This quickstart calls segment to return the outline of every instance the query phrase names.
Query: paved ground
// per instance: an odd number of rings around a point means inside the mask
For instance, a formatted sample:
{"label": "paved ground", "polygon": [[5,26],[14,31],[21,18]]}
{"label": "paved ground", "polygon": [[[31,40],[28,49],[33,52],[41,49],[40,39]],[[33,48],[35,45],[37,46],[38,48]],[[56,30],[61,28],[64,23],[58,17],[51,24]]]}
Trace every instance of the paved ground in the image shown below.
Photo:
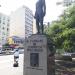
{"label": "paved ground", "polygon": [[14,61],[13,56],[13,55],[0,56],[0,75],[23,75],[23,54],[20,54],[19,63],[19,67],[13,67],[13,59]]}

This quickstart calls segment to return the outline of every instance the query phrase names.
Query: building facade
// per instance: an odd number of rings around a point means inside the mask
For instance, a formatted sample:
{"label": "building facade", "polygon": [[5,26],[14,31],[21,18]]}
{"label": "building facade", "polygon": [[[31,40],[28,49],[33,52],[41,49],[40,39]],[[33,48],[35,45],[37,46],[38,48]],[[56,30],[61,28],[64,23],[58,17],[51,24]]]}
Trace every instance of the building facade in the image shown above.
{"label": "building facade", "polygon": [[75,0],[64,0],[64,6],[68,6],[74,4],[75,2]]}
{"label": "building facade", "polygon": [[2,45],[6,43],[7,43],[7,39],[9,35],[9,23],[10,19],[9,16],[3,15],[5,14],[0,13],[0,45]]}
{"label": "building facade", "polygon": [[11,13],[10,18],[10,32],[9,36],[13,36],[24,37],[22,38],[30,36],[33,32],[33,14],[31,10],[27,7],[25,6],[23,6],[21,7],[14,12]]}
{"label": "building facade", "polygon": [[25,39],[20,37],[14,36],[10,37],[7,39],[8,44],[12,47],[17,45],[21,48],[24,48],[24,41]]}

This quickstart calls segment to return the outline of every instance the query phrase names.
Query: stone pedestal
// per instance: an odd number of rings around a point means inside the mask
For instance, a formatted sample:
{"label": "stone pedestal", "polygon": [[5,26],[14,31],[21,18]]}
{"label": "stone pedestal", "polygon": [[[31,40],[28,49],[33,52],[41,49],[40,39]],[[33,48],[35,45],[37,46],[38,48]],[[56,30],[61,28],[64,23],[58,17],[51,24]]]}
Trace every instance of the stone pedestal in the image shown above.
{"label": "stone pedestal", "polygon": [[[23,75],[55,75],[55,60],[54,62],[55,58],[53,52],[53,51],[52,47],[54,46],[50,43],[52,42],[48,40],[50,39],[47,39],[45,35],[41,35],[35,34],[29,37],[25,40],[25,44],[24,57],[24,66]],[[52,53],[51,51],[50,53],[51,50],[52,48]]]}
{"label": "stone pedestal", "polygon": [[50,65],[49,64],[49,60],[48,62],[49,58],[48,57],[49,53],[47,45],[47,39],[45,35],[41,35],[35,34],[29,37],[25,40],[25,44],[24,57],[24,64],[23,75],[49,75],[50,73],[51,68],[49,67]]}

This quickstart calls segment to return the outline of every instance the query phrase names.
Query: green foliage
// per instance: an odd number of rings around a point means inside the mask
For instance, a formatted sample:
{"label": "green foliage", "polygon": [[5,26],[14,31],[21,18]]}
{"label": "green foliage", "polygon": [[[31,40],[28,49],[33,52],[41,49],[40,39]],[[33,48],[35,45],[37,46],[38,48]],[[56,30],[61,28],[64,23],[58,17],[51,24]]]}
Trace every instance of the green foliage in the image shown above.
{"label": "green foliage", "polygon": [[[45,31],[46,34],[49,35],[50,38],[52,39],[56,46],[56,49],[60,49],[61,50],[61,49],[66,51],[67,52],[75,52],[75,6],[71,7],[64,11],[64,14],[61,16],[59,21],[56,21],[51,24],[50,27],[48,27]],[[62,52],[63,51],[61,51],[61,52]]]}
{"label": "green foliage", "polygon": [[7,43],[3,45],[3,48],[9,48],[10,45]]}

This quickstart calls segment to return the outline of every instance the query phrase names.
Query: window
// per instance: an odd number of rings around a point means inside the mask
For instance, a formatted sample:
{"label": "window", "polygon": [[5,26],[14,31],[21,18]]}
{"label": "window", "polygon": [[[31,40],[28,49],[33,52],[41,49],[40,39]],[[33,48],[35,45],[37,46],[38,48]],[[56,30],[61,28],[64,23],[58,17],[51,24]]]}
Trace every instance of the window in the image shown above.
{"label": "window", "polygon": [[6,25],[9,26],[9,23]]}
{"label": "window", "polygon": [[10,21],[8,18],[8,23]]}
{"label": "window", "polygon": [[5,24],[5,22],[2,23]]}
{"label": "window", "polygon": [[37,53],[30,53],[30,65],[33,67],[38,67],[39,65],[39,54]]}
{"label": "window", "polygon": [[1,33],[4,35],[5,35],[5,32]]}
{"label": "window", "polygon": [[5,29],[3,26],[3,31]]}
{"label": "window", "polygon": [[7,31],[9,31],[9,28],[7,28]]}
{"label": "window", "polygon": [[5,20],[5,17],[3,17],[3,20]]}
{"label": "window", "polygon": [[2,37],[2,40],[4,40],[4,37]]}
{"label": "window", "polygon": [[1,24],[1,19],[0,22]]}

